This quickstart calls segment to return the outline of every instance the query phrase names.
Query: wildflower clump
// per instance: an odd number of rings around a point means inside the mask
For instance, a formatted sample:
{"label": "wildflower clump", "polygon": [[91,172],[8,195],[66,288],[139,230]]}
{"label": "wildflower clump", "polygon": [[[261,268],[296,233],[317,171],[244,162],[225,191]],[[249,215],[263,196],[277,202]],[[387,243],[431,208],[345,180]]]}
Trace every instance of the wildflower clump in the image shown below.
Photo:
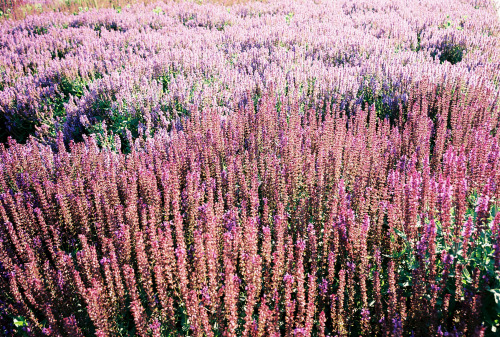
{"label": "wildflower clump", "polygon": [[[5,335],[54,336],[469,336],[496,335],[499,328],[500,264],[500,158],[498,64],[498,24],[493,7],[485,2],[423,1],[416,4],[370,0],[317,3],[291,2],[221,6],[188,3],[131,7],[119,11],[86,11],[72,17],[54,13],[0,24],[0,119],[3,141],[0,145],[0,325]],[[459,22],[455,6],[472,15],[455,32],[442,21]],[[454,46],[464,47],[460,61],[451,62],[444,53]],[[387,13],[399,13],[400,23],[387,19]]]}

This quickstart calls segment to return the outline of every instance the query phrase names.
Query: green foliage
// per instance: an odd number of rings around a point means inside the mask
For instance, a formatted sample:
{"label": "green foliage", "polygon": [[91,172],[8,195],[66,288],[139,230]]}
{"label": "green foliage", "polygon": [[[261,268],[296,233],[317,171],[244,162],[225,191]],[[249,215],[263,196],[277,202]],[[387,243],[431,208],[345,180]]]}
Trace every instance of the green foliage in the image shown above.
{"label": "green foliage", "polygon": [[11,16],[11,9],[9,8],[4,11],[0,10],[0,19],[9,19]]}
{"label": "green foliage", "polygon": [[[421,35],[421,31],[417,32],[417,44],[414,46],[412,41],[412,45],[411,43],[410,49],[415,52],[419,52],[422,49],[421,44],[422,37]],[[399,52],[399,49],[404,49],[397,46],[400,48],[397,48],[396,52]]]}
{"label": "green foliage", "polygon": [[16,337],[17,336],[22,337],[27,337],[31,335],[28,332],[29,325],[28,322],[25,317],[21,316],[16,316],[14,317],[13,318],[13,323],[14,327],[13,331]]}
{"label": "green foliage", "polygon": [[46,103],[49,110],[53,111],[52,116],[48,115],[47,116],[43,115],[41,119],[36,122],[49,127],[49,132],[48,136],[53,139],[56,139],[58,131],[61,131],[62,125],[65,123],[67,114],[64,106],[69,100],[71,96],[78,97],[82,97],[87,84],[81,78],[74,79],[70,79],[66,77],[62,77],[58,86],[59,95],[47,98]]}
{"label": "green foliage", "polygon": [[465,54],[466,50],[465,46],[451,42],[444,42],[441,46],[432,52],[431,55],[434,59],[438,54],[440,63],[444,63],[446,61],[450,62],[451,64],[455,64],[462,61],[463,57]]}
{"label": "green foliage", "polygon": [[43,35],[48,33],[48,29],[47,27],[39,26],[35,26],[32,31],[34,35]]}
{"label": "green foliage", "polygon": [[455,28],[460,31],[464,29],[464,27],[467,17],[466,15],[462,17],[459,23],[457,24],[450,20],[449,21],[450,16],[448,14],[447,19],[447,21],[438,26],[440,30],[441,29],[451,29]]}
{"label": "green foliage", "polygon": [[89,8],[87,7],[80,7],[82,6],[78,7],[78,12],[73,13],[76,15],[77,15],[77,14],[89,11]]}
{"label": "green foliage", "polygon": [[387,118],[392,122],[395,122],[399,117],[399,107],[398,103],[404,103],[397,100],[392,86],[385,84],[380,89],[376,90],[374,83],[378,80],[375,78],[366,77],[363,84],[357,94],[358,101],[360,102],[361,109],[367,109],[371,106],[374,105],[378,117],[382,119]]}
{"label": "green foliage", "polygon": [[[494,252],[495,239],[492,230],[492,222],[499,209],[493,205],[485,228],[481,230],[475,239],[471,237],[465,252],[462,240],[456,242],[452,239],[445,236],[440,222],[435,219],[436,229],[436,247],[435,252],[426,251],[426,255],[423,260],[419,256],[415,242],[410,242],[404,232],[395,229],[390,239],[394,242],[401,242],[403,249],[392,255],[385,255],[397,262],[398,285],[405,290],[404,295],[407,299],[411,298],[415,271],[424,269],[429,277],[430,266],[429,261],[432,255],[438,253],[438,258],[445,252],[453,258],[453,264],[450,268],[450,274],[447,280],[441,280],[444,265],[439,258],[435,261],[437,270],[435,282],[446,281],[446,292],[450,294],[452,299],[450,303],[450,307],[462,305],[458,303],[467,299],[463,298],[458,302],[454,300],[456,291],[455,281],[457,277],[454,273],[456,264],[460,263],[464,268],[461,276],[460,274],[463,290],[475,293],[473,275],[475,271],[480,273],[481,288],[487,291],[482,294],[482,313],[483,323],[487,328],[487,336],[494,336],[496,332],[500,331],[500,272],[495,269]],[[475,208],[477,201],[477,195],[473,194],[470,198],[470,207],[467,211],[466,217],[470,217],[473,221],[475,227],[479,226]],[[443,305],[443,298],[437,298],[437,306]],[[428,223],[430,219],[421,219],[421,224]],[[457,225],[453,222],[452,227]]]}
{"label": "green foliage", "polygon": [[163,15],[165,14],[161,7],[157,6],[154,10],[153,8],[153,13],[157,14],[158,15]]}
{"label": "green foliage", "polygon": [[43,126],[44,132],[43,137],[47,137],[53,139],[57,138],[57,132],[61,130],[62,126],[66,120],[66,112],[64,106],[69,100],[71,96],[81,97],[86,87],[87,83],[80,78],[71,79],[64,76],[55,79],[56,85],[56,89],[54,93],[43,95],[40,101],[40,105],[36,107],[36,111],[31,111],[29,107],[25,106],[16,99],[11,102],[11,109],[15,109],[17,113],[8,115],[0,114],[0,141],[5,142],[9,136],[22,143],[26,141],[30,135],[36,135],[36,130]]}

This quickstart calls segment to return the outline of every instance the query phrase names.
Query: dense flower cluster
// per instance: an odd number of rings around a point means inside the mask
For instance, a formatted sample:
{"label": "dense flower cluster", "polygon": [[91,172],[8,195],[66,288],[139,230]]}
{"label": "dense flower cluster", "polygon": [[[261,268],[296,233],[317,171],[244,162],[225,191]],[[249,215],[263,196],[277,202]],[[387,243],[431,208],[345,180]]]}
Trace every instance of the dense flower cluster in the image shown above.
{"label": "dense flower cluster", "polygon": [[197,107],[215,107],[225,113],[257,100],[270,88],[278,96],[298,98],[301,105],[312,106],[323,102],[334,103],[348,110],[355,106],[375,103],[380,115],[394,117],[399,103],[405,103],[413,87],[422,80],[430,79],[432,83],[441,84],[463,79],[470,83],[486,83],[490,86],[498,86],[500,69],[498,34],[500,27],[493,4],[485,0],[402,1],[369,0],[365,1],[278,2],[245,4],[226,7],[212,4],[172,3],[84,12],[78,15],[46,14],[15,22],[7,21],[0,24],[0,141],[5,141],[9,135],[22,142],[31,134],[45,142],[54,142],[58,131],[63,131],[66,139],[82,139],[83,134],[118,134],[122,141],[154,133],[157,128],[168,128],[172,119]]}
{"label": "dense flower cluster", "polygon": [[0,226],[0,326],[4,335],[53,336],[427,336],[484,336],[500,330],[500,204],[500,81],[499,24],[489,1],[347,1],[256,3],[228,7],[182,3],[92,11],[73,16],[46,14],[0,24],[0,132]]}
{"label": "dense flower cluster", "polygon": [[[256,112],[252,105],[222,117],[214,108],[196,112],[170,132],[162,132],[142,143],[138,140],[128,155],[98,148],[94,137],[66,149],[61,134],[56,151],[33,140],[22,146],[13,142],[0,150],[0,213],[3,225],[0,232],[1,302],[4,320],[23,316],[32,334],[113,336],[133,332],[140,337],[180,332],[196,335],[308,336],[376,334],[381,335],[474,335],[486,331],[482,310],[498,285],[499,249],[492,246],[500,237],[500,218],[495,209],[500,192],[500,153],[498,128],[499,108],[486,106],[483,92],[446,91],[443,95],[425,94],[423,87],[397,126],[377,118],[374,107],[355,111],[355,117],[349,117],[336,107],[320,114],[312,108],[302,113],[296,101],[278,103],[274,94],[265,94]],[[438,107],[435,122],[427,114],[433,107]]]}

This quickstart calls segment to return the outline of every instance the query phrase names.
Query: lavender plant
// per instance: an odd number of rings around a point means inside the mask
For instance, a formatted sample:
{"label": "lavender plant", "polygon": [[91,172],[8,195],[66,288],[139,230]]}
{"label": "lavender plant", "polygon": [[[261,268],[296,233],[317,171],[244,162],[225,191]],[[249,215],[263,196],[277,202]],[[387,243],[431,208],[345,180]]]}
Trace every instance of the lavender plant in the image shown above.
{"label": "lavender plant", "polygon": [[[128,335],[194,334],[199,335],[356,335],[361,334],[400,335],[424,333],[466,335],[492,333],[497,326],[498,310],[490,306],[498,291],[498,216],[496,212],[498,192],[498,136],[494,131],[500,110],[481,108],[458,111],[468,98],[459,94],[451,109],[442,103],[448,99],[433,96],[445,117],[433,121],[429,116],[430,104],[412,104],[405,119],[398,127],[378,118],[373,105],[348,117],[336,107],[322,115],[311,109],[302,113],[298,103],[284,103],[277,112],[275,94],[265,94],[256,112],[251,105],[223,117],[215,110],[197,110],[177,127],[141,142],[137,140],[128,155],[98,147],[93,137],[80,144],[72,143],[68,152],[60,133],[57,152],[33,140],[22,146],[12,141],[1,152],[1,241],[3,324],[17,322],[27,334]],[[451,117],[451,129],[445,128],[448,113]]]}
{"label": "lavender plant", "polygon": [[[108,132],[118,135],[123,143],[129,143],[125,130],[130,130],[132,138],[154,133],[159,128],[169,128],[173,120],[195,108],[215,108],[225,114],[252,102],[257,103],[263,92],[271,90],[284,100],[297,99],[303,108],[337,104],[347,111],[375,103],[379,116],[397,119],[400,104],[404,105],[414,88],[427,79],[438,86],[465,81],[469,87],[486,86],[496,91],[498,84],[498,24],[493,5],[476,1],[457,2],[451,1],[430,1],[409,5],[405,1],[323,2],[312,5],[308,2],[252,3],[227,7],[212,4],[174,3],[115,9],[92,10],[70,16],[59,13],[48,13],[14,22],[2,22],[0,28],[0,121],[3,125],[1,139],[4,143],[9,135],[24,143],[31,134],[42,142],[55,144],[57,132],[62,130],[66,141],[82,139],[82,135]],[[388,17],[398,16],[397,24]]]}
{"label": "lavender plant", "polygon": [[[500,196],[498,52],[498,24],[492,5],[484,1],[410,2],[367,1],[253,3],[228,7],[183,3],[90,11],[71,16],[55,13],[0,24],[0,118],[5,142],[0,144],[0,325],[5,335],[36,336],[418,336],[495,336],[500,328]],[[388,14],[398,15],[397,23]]]}

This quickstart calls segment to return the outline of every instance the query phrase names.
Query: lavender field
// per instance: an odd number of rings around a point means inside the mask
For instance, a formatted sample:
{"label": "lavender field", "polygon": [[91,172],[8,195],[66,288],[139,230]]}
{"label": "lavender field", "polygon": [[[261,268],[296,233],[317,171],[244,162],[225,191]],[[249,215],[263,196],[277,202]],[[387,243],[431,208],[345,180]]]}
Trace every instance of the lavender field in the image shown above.
{"label": "lavender field", "polygon": [[500,22],[493,0],[382,0],[292,1],[287,0],[226,5],[186,1],[79,10],[74,15],[48,11],[22,20],[0,20],[0,333],[6,336],[322,336],[500,336]]}

